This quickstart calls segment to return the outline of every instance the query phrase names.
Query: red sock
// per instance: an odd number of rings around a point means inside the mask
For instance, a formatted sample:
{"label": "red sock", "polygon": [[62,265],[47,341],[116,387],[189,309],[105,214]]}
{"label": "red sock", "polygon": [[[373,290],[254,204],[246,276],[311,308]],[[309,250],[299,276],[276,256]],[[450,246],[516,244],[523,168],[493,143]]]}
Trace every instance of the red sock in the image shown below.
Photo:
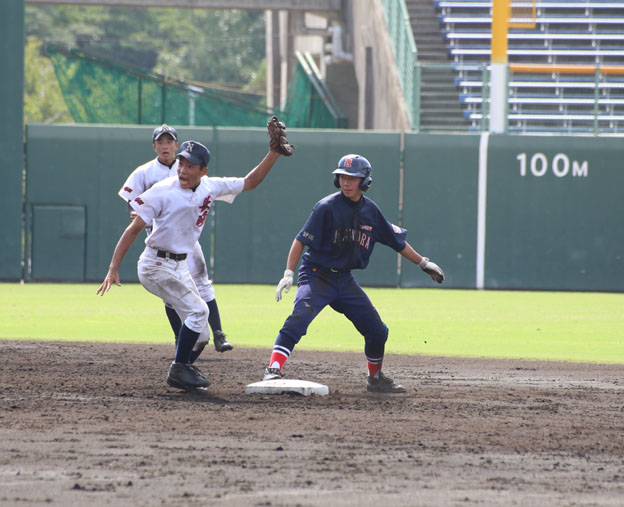
{"label": "red sock", "polygon": [[285,362],[286,362],[287,358],[284,354],[274,351],[273,350],[269,363],[269,367],[273,368],[277,366],[275,364],[276,362],[280,365],[279,366],[280,371],[283,367]]}
{"label": "red sock", "polygon": [[382,364],[381,362],[377,363],[372,363],[367,361],[367,365],[369,374],[369,376],[374,377],[381,369]]}

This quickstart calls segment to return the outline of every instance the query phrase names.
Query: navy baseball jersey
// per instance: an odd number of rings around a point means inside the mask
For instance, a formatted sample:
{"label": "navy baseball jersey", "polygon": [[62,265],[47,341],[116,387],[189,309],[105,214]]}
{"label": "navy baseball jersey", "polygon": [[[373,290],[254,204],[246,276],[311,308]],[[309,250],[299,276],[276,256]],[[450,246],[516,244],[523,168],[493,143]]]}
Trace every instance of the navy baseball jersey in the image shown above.
{"label": "navy baseball jersey", "polygon": [[304,226],[295,238],[309,247],[303,257],[302,266],[315,265],[341,270],[362,269],[367,267],[374,245],[378,242],[388,246],[398,252],[405,248],[406,230],[392,224],[385,218],[375,202],[363,195],[358,202],[353,202],[339,191],[320,200],[314,207]]}

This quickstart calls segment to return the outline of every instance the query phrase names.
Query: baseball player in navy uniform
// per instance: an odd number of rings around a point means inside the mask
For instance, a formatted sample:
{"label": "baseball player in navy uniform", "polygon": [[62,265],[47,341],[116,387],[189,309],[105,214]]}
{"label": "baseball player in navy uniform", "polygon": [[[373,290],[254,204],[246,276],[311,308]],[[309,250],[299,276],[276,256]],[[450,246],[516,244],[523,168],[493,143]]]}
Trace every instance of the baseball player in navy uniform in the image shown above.
{"label": "baseball player in navy uniform", "polygon": [[130,204],[137,216],[124,231],[117,244],[106,277],[96,293],[104,295],[113,284],[121,285],[118,272],[120,264],[131,245],[146,225],[151,224],[153,229],[145,241],[146,246],[138,262],[138,273],[141,284],[150,292],[159,297],[176,311],[183,321],[179,331],[175,358],[170,367],[166,381],[170,386],[186,390],[207,387],[210,382],[192,362],[193,349],[199,337],[208,327],[209,310],[192,279],[187,262],[188,255],[193,252],[214,200],[223,200],[231,203],[239,193],[256,188],[263,180],[279,157],[281,153],[272,148],[262,161],[243,178],[219,178],[206,176],[210,153],[206,147],[195,141],[188,141],[183,143],[177,156],[179,163],[177,176],[168,177],[133,199]]}
{"label": "baseball player in navy uniform", "polygon": [[[118,193],[120,197],[129,203],[136,197],[150,188],[156,183],[168,177],[177,175],[178,163],[175,152],[178,148],[178,135],[176,129],[165,124],[154,129],[152,137],[153,148],[157,155],[156,158],[136,168],[129,176]],[[219,352],[231,351],[233,346],[228,340],[222,329],[220,315],[212,283],[208,276],[208,272],[201,245],[197,242],[193,251],[188,255],[187,260],[189,270],[202,298],[209,307],[209,324],[212,331],[214,347]],[[180,318],[171,306],[165,305],[165,310],[176,340],[182,323]],[[204,334],[195,346],[194,360],[199,355],[205,346],[208,335]],[[136,212],[128,203],[131,221],[137,216]],[[152,232],[149,223],[145,228],[148,234]]]}
{"label": "baseball player in navy uniform", "polygon": [[364,350],[368,366],[367,390],[371,392],[396,393],[406,392],[404,388],[382,373],[382,366],[388,330],[369,298],[351,274],[351,269],[366,269],[375,244],[381,243],[390,247],[407,259],[418,265],[438,283],[443,283],[444,275],[440,267],[415,251],[405,240],[407,231],[387,221],[376,204],[363,194],[372,184],[372,169],[368,160],[360,155],[349,154],[340,159],[334,174],[334,184],[340,191],[325,197],[314,206],[311,214],[293,242],[288,257],[284,275],[276,289],[276,302],[281,300],[283,290],[288,292],[293,283],[294,270],[303,255],[298,277],[298,287],[291,315],[287,318],[276,339],[268,366],[264,372],[264,380],[281,379],[284,364],[314,318],[327,305],[347,317],[364,337]]}

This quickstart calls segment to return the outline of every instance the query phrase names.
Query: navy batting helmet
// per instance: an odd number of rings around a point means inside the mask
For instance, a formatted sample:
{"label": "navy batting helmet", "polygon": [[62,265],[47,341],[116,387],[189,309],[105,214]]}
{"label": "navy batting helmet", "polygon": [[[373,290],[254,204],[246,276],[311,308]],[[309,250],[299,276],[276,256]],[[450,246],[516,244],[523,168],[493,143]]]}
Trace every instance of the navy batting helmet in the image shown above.
{"label": "navy batting helmet", "polygon": [[342,174],[362,178],[360,185],[360,189],[364,191],[368,190],[372,182],[372,167],[367,159],[357,154],[349,154],[344,156],[339,160],[337,169],[333,171],[334,177],[334,184],[336,188],[340,188],[339,175]]}

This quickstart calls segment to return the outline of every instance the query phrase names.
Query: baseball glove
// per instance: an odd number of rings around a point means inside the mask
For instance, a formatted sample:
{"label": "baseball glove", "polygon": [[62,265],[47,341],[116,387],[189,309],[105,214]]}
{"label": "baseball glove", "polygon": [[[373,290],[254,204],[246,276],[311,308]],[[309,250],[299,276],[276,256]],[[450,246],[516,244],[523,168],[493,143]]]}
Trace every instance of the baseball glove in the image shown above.
{"label": "baseball glove", "polygon": [[273,116],[267,123],[268,134],[270,138],[269,143],[270,149],[279,153],[285,156],[290,156],[294,153],[295,146],[288,143],[286,136],[286,127],[284,123],[278,120],[277,116]]}

